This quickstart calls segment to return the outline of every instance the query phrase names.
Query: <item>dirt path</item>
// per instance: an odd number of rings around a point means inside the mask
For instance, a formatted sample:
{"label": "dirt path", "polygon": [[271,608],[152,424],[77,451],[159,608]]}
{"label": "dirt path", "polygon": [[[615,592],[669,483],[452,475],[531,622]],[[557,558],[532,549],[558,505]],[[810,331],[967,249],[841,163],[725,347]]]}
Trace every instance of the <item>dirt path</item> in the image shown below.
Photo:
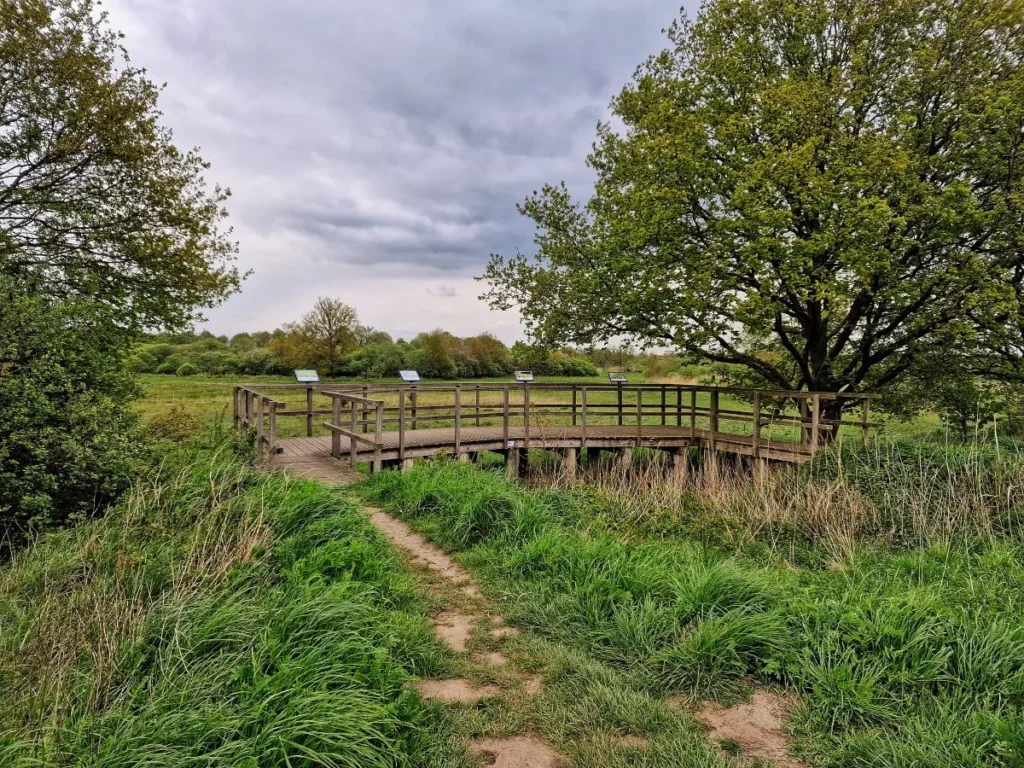
{"label": "dirt path", "polygon": [[[465,654],[474,664],[509,671],[509,660],[500,650],[471,651],[474,637],[480,634],[490,646],[518,633],[514,628],[505,626],[503,618],[488,608],[472,576],[440,549],[400,520],[377,508],[364,507],[363,511],[374,525],[394,544],[406,554],[412,564],[428,571],[441,581],[439,592],[446,586],[455,590],[461,597],[457,605],[451,605],[432,616],[432,623],[439,638],[458,654]],[[485,759],[489,765],[511,768],[553,768],[563,763],[563,758],[546,742],[532,734],[522,734],[507,738],[478,740],[471,745],[472,751]],[[423,679],[414,686],[422,697],[448,703],[470,703],[499,695],[504,691],[501,685],[477,685],[465,678]],[[543,688],[543,679],[537,675],[522,674],[512,670],[512,678],[519,692],[528,695],[537,695]]]}

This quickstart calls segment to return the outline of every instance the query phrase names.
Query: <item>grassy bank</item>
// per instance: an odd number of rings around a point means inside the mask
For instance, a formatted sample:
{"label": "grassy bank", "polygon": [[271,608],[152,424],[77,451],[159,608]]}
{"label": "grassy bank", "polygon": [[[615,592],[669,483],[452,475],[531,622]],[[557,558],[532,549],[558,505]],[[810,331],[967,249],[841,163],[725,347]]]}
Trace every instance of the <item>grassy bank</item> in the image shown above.
{"label": "grassy bank", "polygon": [[451,745],[439,714],[404,687],[412,675],[443,673],[450,661],[446,650],[435,640],[422,603],[399,558],[348,501],[321,486],[253,472],[227,449],[172,456],[102,519],[44,538],[0,571],[0,765],[207,766],[344,766],[461,765],[466,757]]}
{"label": "grassy bank", "polygon": [[[799,693],[802,703],[793,717],[799,745],[811,764],[834,766],[1012,766],[1024,760],[1024,623],[1022,550],[1012,537],[1000,531],[956,545],[937,536],[922,546],[851,548],[842,560],[822,556],[811,568],[735,552],[663,526],[646,527],[644,518],[634,518],[627,530],[607,524],[607,497],[579,491],[526,490],[495,474],[448,462],[426,464],[409,474],[385,473],[367,481],[364,493],[397,512],[448,549],[457,552],[502,602],[506,615],[543,638],[575,648],[625,675],[635,687],[657,696],[735,698],[757,684]],[[828,547],[811,539],[806,548]]]}

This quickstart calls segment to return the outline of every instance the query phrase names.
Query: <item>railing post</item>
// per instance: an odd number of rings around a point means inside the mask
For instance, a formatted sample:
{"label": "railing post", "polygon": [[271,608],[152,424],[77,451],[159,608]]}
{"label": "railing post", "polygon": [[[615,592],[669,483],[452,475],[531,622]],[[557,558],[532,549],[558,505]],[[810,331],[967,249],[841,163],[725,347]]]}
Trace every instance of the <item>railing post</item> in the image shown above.
{"label": "railing post", "polygon": [[[588,388],[583,385],[581,392],[582,397],[581,416],[581,447],[586,449],[587,441],[587,396]],[[588,462],[589,460],[589,453],[588,455]]]}
{"label": "railing post", "polygon": [[575,385],[573,385],[572,392],[572,425],[575,426],[577,425],[577,389]]}
{"label": "railing post", "polygon": [[811,406],[813,410],[811,416],[811,426],[810,447],[812,455],[817,451],[819,443],[821,398],[820,394],[814,393],[811,398]]}
{"label": "railing post", "polygon": [[677,386],[676,391],[677,395],[676,399],[676,403],[677,427],[681,427],[682,423],[682,388]]}
{"label": "railing post", "polygon": [[753,434],[752,441],[753,455],[755,459],[760,459],[761,427],[761,393],[758,391],[754,393],[753,410]]}
{"label": "railing post", "polygon": [[637,431],[637,445],[640,446],[642,439],[642,421],[643,417],[642,410],[642,399],[643,391],[641,387],[636,387],[636,409]]}
{"label": "railing post", "polygon": [[666,427],[667,421],[667,413],[666,409],[667,407],[666,403],[667,393],[666,385],[662,384],[661,387],[661,425]]}
{"label": "railing post", "polygon": [[259,395],[257,406],[257,435],[256,439],[257,451],[257,456],[262,457],[263,443],[264,419],[264,404],[263,397]]}
{"label": "railing post", "polygon": [[[405,423],[406,419],[406,389],[399,389],[399,396],[399,459],[404,461],[405,457],[405,449],[406,427]],[[413,418],[413,424],[415,429],[415,415]],[[415,397],[415,392],[412,396]]]}
{"label": "railing post", "polygon": [[460,430],[461,424],[461,385],[455,385],[454,429],[454,451],[457,457],[461,452],[461,434]]}
{"label": "railing post", "polygon": [[719,391],[713,388],[710,392],[709,417],[710,437],[710,442],[711,450],[715,450],[716,444],[716,435],[719,425]]}
{"label": "railing post", "polygon": [[690,427],[691,437],[695,434],[696,430],[697,399],[697,391],[695,388],[690,390]]}
{"label": "railing post", "polygon": [[375,474],[382,470],[382,460],[381,456],[382,446],[383,418],[384,405],[383,402],[379,402],[376,407],[375,431],[374,435],[375,441],[373,462],[371,471]]}
{"label": "railing post", "polygon": [[617,385],[617,395],[618,425],[623,426],[623,385],[620,381]]}
{"label": "railing post", "polygon": [[862,440],[864,445],[867,445],[869,439],[870,421],[870,398],[865,397],[863,401],[862,426]]}
{"label": "railing post", "polygon": [[[358,413],[360,404],[355,400],[351,400],[351,405],[350,428],[353,435],[357,433],[358,417]],[[350,437],[350,462],[353,469],[357,464],[358,443],[353,437]]]}
{"label": "railing post", "polygon": [[[332,395],[332,425],[336,427],[340,427],[341,415],[341,397],[337,395]],[[340,460],[341,448],[341,434],[337,431],[332,429],[332,457],[336,459]]]}
{"label": "railing post", "polygon": [[307,385],[306,392],[306,408],[307,412],[306,425],[306,430],[307,436],[311,437],[313,434],[313,400],[314,390],[312,385]]}
{"label": "railing post", "polygon": [[236,431],[240,431],[239,424],[239,393],[240,389],[237,385],[233,387],[233,427]]}
{"label": "railing post", "polygon": [[523,409],[524,415],[524,449],[528,448],[530,433],[530,402],[528,385],[523,385],[523,391],[524,405]]}
{"label": "railing post", "polygon": [[[369,430],[367,422],[368,420],[366,414],[366,408],[365,404],[361,404],[362,414],[362,418],[360,419],[362,422],[362,433],[366,434]],[[368,393],[368,385],[362,385],[362,397],[367,399]],[[352,431],[355,431],[354,426]]]}
{"label": "railing post", "polygon": [[509,433],[509,388],[507,384],[503,388],[502,398],[503,398],[502,406],[503,414],[502,418],[503,439],[503,445],[506,450],[508,449]]}
{"label": "railing post", "polygon": [[475,426],[480,427],[481,425],[481,418],[480,413],[481,405],[480,386],[478,383],[475,388]]}
{"label": "railing post", "polygon": [[277,401],[270,401],[269,430],[268,454],[274,455],[276,448],[277,405],[278,405]]}
{"label": "railing post", "polygon": [[409,396],[411,407],[411,413],[412,429],[418,429],[417,400],[417,394],[415,385],[411,385]]}

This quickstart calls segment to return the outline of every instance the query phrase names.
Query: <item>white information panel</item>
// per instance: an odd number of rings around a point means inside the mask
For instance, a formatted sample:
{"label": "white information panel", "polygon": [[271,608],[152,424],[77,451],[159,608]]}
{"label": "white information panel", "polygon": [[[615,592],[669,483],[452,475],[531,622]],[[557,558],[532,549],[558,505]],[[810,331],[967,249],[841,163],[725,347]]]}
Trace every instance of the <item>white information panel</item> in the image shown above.
{"label": "white information panel", "polygon": [[415,370],[400,370],[399,375],[404,382],[420,382],[421,380],[420,374]]}
{"label": "white information panel", "polygon": [[522,383],[529,383],[534,381],[534,375],[532,371],[528,370],[518,370],[514,372],[515,381]]}
{"label": "white information panel", "polygon": [[310,369],[295,369],[294,372],[295,378],[298,383],[319,383],[320,379],[317,371]]}
{"label": "white information panel", "polygon": [[621,372],[609,372],[608,375],[609,381],[613,383],[625,383],[629,380],[626,374]]}

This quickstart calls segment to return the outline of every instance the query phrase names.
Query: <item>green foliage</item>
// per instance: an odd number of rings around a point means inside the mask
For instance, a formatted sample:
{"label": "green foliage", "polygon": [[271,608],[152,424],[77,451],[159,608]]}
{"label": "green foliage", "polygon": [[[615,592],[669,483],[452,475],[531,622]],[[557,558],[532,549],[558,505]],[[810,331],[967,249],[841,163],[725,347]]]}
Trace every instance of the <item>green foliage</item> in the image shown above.
{"label": "green foliage", "polygon": [[197,307],[211,307],[238,289],[242,278],[232,264],[237,248],[221,224],[228,192],[216,186],[209,192],[202,175],[209,166],[195,151],[184,152],[175,147],[169,130],[159,126],[158,87],[146,78],[145,71],[132,65],[122,47],[120,36],[109,28],[106,15],[92,0],[34,0],[5,2],[0,17],[0,67],[5,90],[0,109],[4,132],[0,142],[0,171],[5,195],[0,229],[0,274],[36,277],[38,289],[53,296],[85,295],[117,309],[119,321],[130,327],[175,326],[192,321]]}
{"label": "green foliage", "polygon": [[189,362],[185,362],[178,367],[175,372],[178,376],[186,377],[198,374],[200,370],[198,366]]}
{"label": "green foliage", "polygon": [[1024,556],[1017,541],[980,540],[956,551],[937,549],[905,554],[863,554],[835,569],[818,571],[760,566],[680,538],[625,539],[601,529],[601,501],[590,494],[525,490],[494,474],[452,462],[433,462],[405,474],[385,473],[368,480],[364,492],[402,515],[445,547],[465,552],[462,559],[506,601],[505,616],[543,636],[575,646],[619,668],[652,691],[703,696],[735,696],[752,683],[780,685],[799,693],[804,702],[795,715],[797,730],[805,739],[813,764],[917,767],[1002,766],[1020,762],[1024,685],[1024,613],[1018,594],[1024,575]]}
{"label": "green foliage", "polygon": [[1018,207],[1024,164],[1015,163],[1024,116],[1024,5],[996,0],[913,0],[879,3],[714,0],[704,4],[695,22],[679,21],[669,31],[671,48],[648,59],[612,104],[621,132],[602,124],[589,163],[597,176],[593,195],[584,206],[576,204],[565,186],[546,186],[519,207],[537,226],[538,258],[494,256],[485,274],[492,307],[521,306],[529,332],[543,343],[589,344],[623,336],[680,350],[704,361],[743,365],[761,382],[786,389],[882,389],[906,376],[925,351],[966,345],[977,330],[1013,318],[1024,265],[1019,244],[1024,230]]}
{"label": "green foliage", "polygon": [[348,501],[318,484],[251,472],[222,447],[212,455],[173,454],[159,473],[143,480],[106,518],[48,537],[0,571],[0,764],[17,765],[197,766],[330,766],[463,765],[436,714],[406,688],[412,675],[438,674],[446,669],[446,653],[433,636],[426,612],[400,558]]}
{"label": "green foliage", "polygon": [[99,511],[127,485],[140,462],[136,425],[129,403],[137,394],[135,380],[121,367],[128,344],[106,308],[85,299],[48,300],[32,289],[32,285],[0,279],[0,502],[0,540],[4,548],[19,544],[26,536]]}

